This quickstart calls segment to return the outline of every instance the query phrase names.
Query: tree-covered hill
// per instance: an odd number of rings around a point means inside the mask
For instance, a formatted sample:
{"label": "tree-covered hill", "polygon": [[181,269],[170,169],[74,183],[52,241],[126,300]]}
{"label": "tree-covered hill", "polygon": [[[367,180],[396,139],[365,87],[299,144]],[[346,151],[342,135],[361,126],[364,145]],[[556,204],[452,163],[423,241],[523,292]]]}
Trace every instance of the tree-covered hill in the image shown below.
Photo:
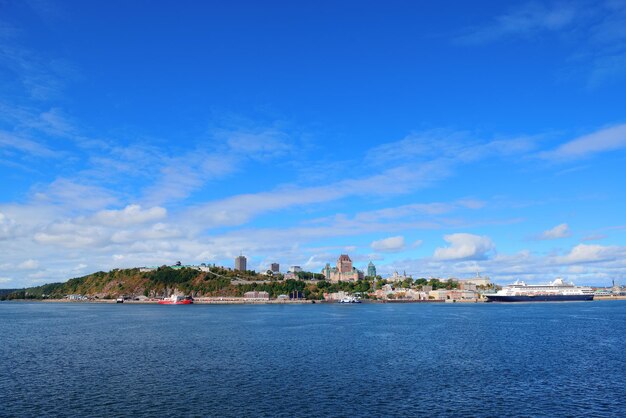
{"label": "tree-covered hill", "polygon": [[2,298],[2,297],[18,291],[21,289],[0,289],[0,298]]}
{"label": "tree-covered hill", "polygon": [[129,269],[117,269],[107,272],[98,272],[85,276],[71,279],[63,283],[51,283],[40,286],[6,292],[0,296],[0,300],[29,299],[61,299],[68,295],[81,295],[89,298],[110,299],[122,296],[127,297],[159,297],[168,296],[174,292],[195,296],[240,296],[249,291],[267,291],[272,298],[282,294],[296,294],[317,299],[322,298],[321,288],[301,280],[270,280],[253,272],[237,272],[219,267],[212,267],[207,271],[201,271],[195,268],[162,266],[152,271],[141,271],[137,268]]}
{"label": "tree-covered hill", "polygon": [[117,269],[107,272],[98,272],[85,276],[71,279],[63,283],[53,283],[19,290],[3,296],[4,299],[37,299],[48,298],[53,299],[62,298],[68,295],[82,295],[95,298],[114,298],[120,296],[136,297],[141,295],[153,297],[169,295],[175,290],[181,293],[199,295],[208,295],[228,289],[231,285],[231,280],[227,275],[211,272],[202,272],[194,268],[173,268],[164,266],[152,271],[142,272],[137,268],[131,269]]}

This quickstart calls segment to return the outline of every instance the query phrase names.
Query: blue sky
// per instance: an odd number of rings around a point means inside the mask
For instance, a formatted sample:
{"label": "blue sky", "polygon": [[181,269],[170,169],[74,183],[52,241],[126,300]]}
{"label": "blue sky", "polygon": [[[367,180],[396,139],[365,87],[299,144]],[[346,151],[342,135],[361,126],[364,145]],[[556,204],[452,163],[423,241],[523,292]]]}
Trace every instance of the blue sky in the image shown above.
{"label": "blue sky", "polygon": [[118,267],[204,262],[232,266],[234,257],[243,251],[251,267],[261,271],[277,260],[284,269],[294,263],[314,272],[346,251],[361,269],[372,259],[383,276],[396,270],[422,277],[470,277],[480,271],[502,285],[518,278],[540,283],[561,276],[580,284],[626,283],[626,112],[626,3],[622,1],[524,2],[385,2],[121,1],[91,2],[3,1],[0,7],[0,287],[9,288],[42,284]]}

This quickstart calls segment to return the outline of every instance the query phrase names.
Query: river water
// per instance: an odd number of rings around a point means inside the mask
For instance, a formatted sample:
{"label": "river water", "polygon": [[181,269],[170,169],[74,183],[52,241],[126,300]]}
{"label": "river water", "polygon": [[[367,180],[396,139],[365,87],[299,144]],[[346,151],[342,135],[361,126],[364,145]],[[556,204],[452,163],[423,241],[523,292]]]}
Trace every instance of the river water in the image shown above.
{"label": "river water", "polygon": [[203,305],[180,306],[70,303],[0,303],[0,416],[283,416],[626,416],[626,301],[568,303],[490,304],[231,305],[227,306]]}

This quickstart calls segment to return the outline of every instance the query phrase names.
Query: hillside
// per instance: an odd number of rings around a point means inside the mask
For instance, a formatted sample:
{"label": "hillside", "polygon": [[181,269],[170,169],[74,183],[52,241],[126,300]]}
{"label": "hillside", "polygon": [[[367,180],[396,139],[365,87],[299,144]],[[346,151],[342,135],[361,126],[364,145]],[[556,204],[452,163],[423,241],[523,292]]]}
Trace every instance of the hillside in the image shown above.
{"label": "hillside", "polygon": [[8,295],[12,293],[14,293],[20,290],[21,289],[0,289],[0,299],[4,296]]}
{"label": "hillside", "polygon": [[165,297],[173,292],[195,296],[242,296],[245,292],[253,290],[266,291],[273,297],[298,291],[306,298],[321,299],[324,291],[345,286],[332,286],[332,289],[324,282],[317,284],[300,280],[270,281],[264,276],[259,276],[253,272],[237,272],[219,267],[211,267],[209,272],[186,267],[176,268],[164,266],[152,271],[142,272],[137,268],[131,269],[117,269],[107,272],[98,272],[85,276],[71,279],[63,283],[53,283],[14,291],[0,296],[0,300],[27,299],[59,299],[69,295],[83,295],[91,298],[110,299],[121,296],[136,297],[141,295],[149,297]]}
{"label": "hillside", "polygon": [[[212,268],[210,272],[202,272],[193,268],[174,268],[163,266],[153,271],[141,272],[138,268],[128,269],[117,269],[107,272],[98,272],[85,276],[71,279],[63,283],[54,283],[18,290],[3,297],[7,299],[33,299],[48,298],[55,299],[74,294],[83,295],[95,298],[114,298],[120,296],[138,296],[142,295],[152,297],[161,296],[172,293],[175,289],[179,293],[198,295],[213,295],[225,292],[230,294],[231,276],[235,278],[233,272],[220,268]],[[244,274],[238,274],[245,279],[254,279]]]}
{"label": "hillside", "polygon": [[[29,299],[61,299],[68,295],[80,295],[96,299],[113,299],[121,296],[134,298],[139,296],[154,297],[168,296],[173,293],[191,295],[195,297],[210,296],[242,296],[249,291],[267,291],[272,299],[282,294],[288,295],[296,292],[308,299],[323,299],[323,294],[340,291],[359,292],[367,298],[367,293],[373,288],[374,282],[368,279],[351,282],[331,283],[321,279],[322,275],[304,272],[298,273],[299,280],[282,280],[282,276],[272,278],[260,275],[252,271],[241,272],[218,267],[207,267],[205,271],[183,266],[163,266],[151,271],[141,271],[137,268],[129,269],[117,269],[107,272],[98,272],[85,276],[71,279],[63,283],[54,283],[23,289],[6,291],[0,294],[0,300]],[[408,279],[400,285],[405,288],[415,287],[421,289],[421,285],[428,285],[433,289],[456,288],[459,283],[452,281],[441,282],[437,279],[428,280],[421,278],[416,280]],[[376,288],[380,289],[386,282],[379,277],[376,280]]]}

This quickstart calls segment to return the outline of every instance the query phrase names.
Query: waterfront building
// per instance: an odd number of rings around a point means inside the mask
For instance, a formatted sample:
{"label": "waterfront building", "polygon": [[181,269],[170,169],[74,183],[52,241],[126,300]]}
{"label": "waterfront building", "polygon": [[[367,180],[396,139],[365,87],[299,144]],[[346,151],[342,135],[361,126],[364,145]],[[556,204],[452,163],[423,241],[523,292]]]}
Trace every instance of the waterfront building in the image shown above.
{"label": "waterfront building", "polygon": [[270,270],[273,273],[279,273],[279,263],[271,263]]}
{"label": "waterfront building", "polygon": [[235,258],[235,270],[242,271],[246,271],[247,269],[247,260],[245,256],[241,255]]}
{"label": "waterfront building", "polygon": [[382,293],[385,296],[383,298],[400,300],[415,301],[428,300],[428,293],[419,291],[412,289],[397,288],[390,292]]}
{"label": "waterfront building", "polygon": [[252,291],[244,293],[244,299],[251,300],[269,300],[270,298],[269,293],[265,291]]}
{"label": "waterfront building", "polygon": [[328,301],[339,301],[349,297],[353,295],[348,292],[342,291],[338,291],[340,292],[328,293],[324,293],[324,299]]}
{"label": "waterfront building", "polygon": [[374,264],[370,261],[367,268],[367,276],[374,278],[376,277],[376,268]]}
{"label": "waterfront building", "polygon": [[400,296],[405,296],[406,290],[404,289],[394,289],[393,284],[384,284],[381,289],[374,290],[374,295],[379,299],[392,299],[396,298]]}
{"label": "waterfront building", "polygon": [[346,254],[342,254],[337,261],[336,267],[330,267],[329,262],[322,270],[322,274],[324,275],[326,280],[333,282],[346,281],[356,281],[364,278],[363,272],[353,267],[351,258]]}
{"label": "waterfront building", "polygon": [[450,290],[447,295],[449,299],[456,300],[476,300],[477,298],[477,293],[473,291],[467,290]]}
{"label": "waterfront building", "polygon": [[459,289],[462,290],[477,292],[477,285],[471,282],[461,281],[459,281]]}
{"label": "waterfront building", "polygon": [[440,289],[438,290],[433,290],[429,292],[429,299],[440,300],[446,300],[448,296],[448,290]]}

